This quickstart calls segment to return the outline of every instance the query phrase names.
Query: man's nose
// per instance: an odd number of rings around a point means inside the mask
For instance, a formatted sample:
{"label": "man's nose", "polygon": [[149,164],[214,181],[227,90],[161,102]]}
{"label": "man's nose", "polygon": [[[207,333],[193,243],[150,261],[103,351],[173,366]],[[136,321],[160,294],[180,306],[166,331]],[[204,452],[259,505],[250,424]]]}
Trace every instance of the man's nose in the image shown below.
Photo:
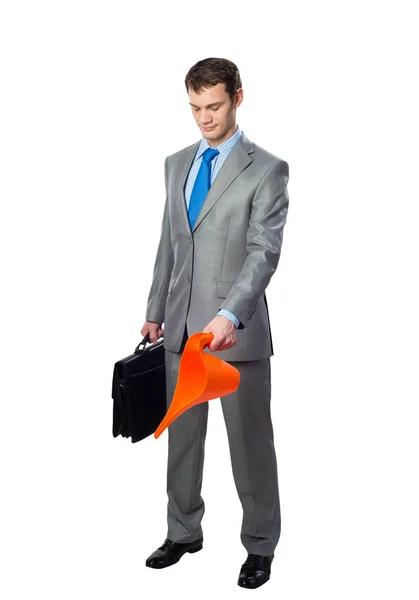
{"label": "man's nose", "polygon": [[201,117],[200,121],[202,125],[203,125],[207,124],[211,122],[212,118],[210,113],[203,110],[201,112],[200,118]]}

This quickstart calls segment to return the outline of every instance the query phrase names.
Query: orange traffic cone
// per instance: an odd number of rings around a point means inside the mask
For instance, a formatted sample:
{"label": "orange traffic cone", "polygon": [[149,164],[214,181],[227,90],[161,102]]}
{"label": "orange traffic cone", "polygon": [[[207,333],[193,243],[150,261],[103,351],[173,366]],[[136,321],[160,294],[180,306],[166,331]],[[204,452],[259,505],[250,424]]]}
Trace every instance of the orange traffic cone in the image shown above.
{"label": "orange traffic cone", "polygon": [[204,352],[204,348],[210,344],[213,338],[213,333],[197,333],[190,336],[186,343],[180,362],[178,378],[172,401],[164,418],[154,433],[156,440],[166,428],[179,416],[185,411],[199,403],[224,396],[235,391],[238,387],[240,380],[240,374],[237,369],[220,358]]}

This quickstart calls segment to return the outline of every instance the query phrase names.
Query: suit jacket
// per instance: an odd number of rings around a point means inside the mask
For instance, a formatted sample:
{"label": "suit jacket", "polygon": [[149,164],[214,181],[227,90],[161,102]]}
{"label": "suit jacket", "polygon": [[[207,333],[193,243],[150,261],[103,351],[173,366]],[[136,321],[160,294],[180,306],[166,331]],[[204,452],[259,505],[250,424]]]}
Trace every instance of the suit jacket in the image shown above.
{"label": "suit jacket", "polygon": [[201,331],[217,314],[220,308],[229,309],[240,320],[236,347],[220,352],[208,352],[228,361],[247,361],[267,358],[273,355],[272,339],[265,291],[278,264],[288,208],[288,163],[254,144],[243,133],[232,149],[211,187],[192,230],[189,223],[184,194],[184,187],[199,141],[166,158],[165,165],[166,199],[159,242],[147,304],[146,319],[164,324],[164,347],[171,352],[180,352],[186,323],[189,335]]}

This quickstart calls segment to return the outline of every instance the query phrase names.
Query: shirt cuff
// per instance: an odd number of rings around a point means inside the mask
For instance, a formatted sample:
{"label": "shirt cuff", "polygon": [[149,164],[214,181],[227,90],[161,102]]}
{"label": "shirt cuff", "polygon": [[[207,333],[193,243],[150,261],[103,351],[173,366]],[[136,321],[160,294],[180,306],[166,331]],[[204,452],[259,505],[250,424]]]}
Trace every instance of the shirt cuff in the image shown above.
{"label": "shirt cuff", "polygon": [[227,318],[231,321],[232,321],[236,328],[239,326],[240,322],[235,315],[226,309],[220,309],[218,313],[218,316],[223,316]]}

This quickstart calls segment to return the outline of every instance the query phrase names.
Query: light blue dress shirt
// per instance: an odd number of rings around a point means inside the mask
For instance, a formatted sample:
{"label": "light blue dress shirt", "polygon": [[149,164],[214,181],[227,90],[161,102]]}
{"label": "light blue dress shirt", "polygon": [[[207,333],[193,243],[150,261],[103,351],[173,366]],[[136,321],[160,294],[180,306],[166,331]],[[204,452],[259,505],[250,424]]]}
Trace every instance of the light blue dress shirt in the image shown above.
{"label": "light blue dress shirt", "polygon": [[[229,138],[215,148],[220,152],[211,162],[211,185],[219,172],[231,150],[242,134],[242,132],[238,125],[235,133]],[[202,138],[191,167],[188,176],[185,186],[185,196],[186,206],[188,210],[193,187],[202,161],[202,155],[207,148],[213,148],[204,137]],[[219,316],[224,316],[234,323],[236,328],[239,326],[240,322],[238,318],[232,313],[225,309],[221,309],[218,313]]]}

